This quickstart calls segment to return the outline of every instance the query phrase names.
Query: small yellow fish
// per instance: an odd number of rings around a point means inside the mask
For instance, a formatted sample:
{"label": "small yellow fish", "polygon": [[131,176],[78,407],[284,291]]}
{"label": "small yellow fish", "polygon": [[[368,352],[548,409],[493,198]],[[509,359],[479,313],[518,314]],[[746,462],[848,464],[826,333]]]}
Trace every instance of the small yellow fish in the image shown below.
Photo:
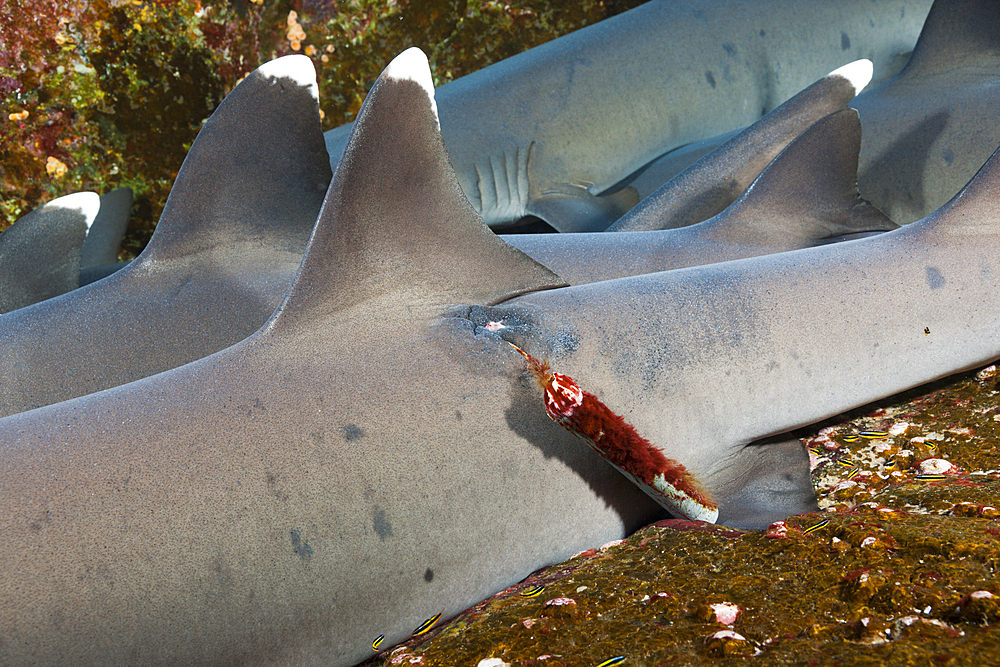
{"label": "small yellow fish", "polygon": [[532,587],[525,589],[519,592],[519,596],[527,598],[535,597],[541,594],[544,589],[544,585],[537,585]]}
{"label": "small yellow fish", "polygon": [[836,460],[838,464],[846,468],[855,468],[856,466],[853,460],[844,458]]}
{"label": "small yellow fish", "polygon": [[936,451],[937,447],[937,445],[931,442],[926,443],[926,445],[931,452]]}
{"label": "small yellow fish", "polygon": [[442,614],[439,613],[434,616],[428,619],[421,624],[418,628],[413,631],[413,636],[418,636],[427,633],[436,623],[440,618]]}
{"label": "small yellow fish", "polygon": [[888,436],[888,432],[884,431],[876,430],[864,430],[866,431],[861,431],[857,434],[862,438],[869,439],[879,439],[884,438]]}
{"label": "small yellow fish", "polygon": [[852,480],[853,478],[859,474],[860,470],[856,468],[851,471],[847,477],[848,480]]}
{"label": "small yellow fish", "polygon": [[849,443],[855,442],[859,440],[859,434],[847,434],[841,437],[844,442]]}
{"label": "small yellow fish", "polygon": [[625,656],[616,656],[605,661],[596,666],[599,667],[611,667],[614,665],[618,665],[622,663],[626,660]]}
{"label": "small yellow fish", "polygon": [[924,481],[943,481],[947,479],[947,476],[942,474],[919,474],[915,476],[915,480]]}
{"label": "small yellow fish", "polygon": [[372,648],[374,651],[378,651],[385,638],[385,634],[381,634],[373,640],[372,644]]}
{"label": "small yellow fish", "polygon": [[815,455],[817,457],[822,455],[822,451],[821,449],[817,447],[812,447],[814,448],[809,448],[809,451]]}
{"label": "small yellow fish", "polygon": [[924,333],[925,335],[929,335],[930,334],[930,330],[929,327],[925,327],[924,329]]}
{"label": "small yellow fish", "polygon": [[818,523],[813,525],[809,527],[803,531],[804,534],[808,534],[819,530],[823,528],[829,524],[829,519],[824,519]]}
{"label": "small yellow fish", "polygon": [[894,458],[889,460],[884,464],[884,469],[889,470],[890,470],[896,466],[896,462]]}

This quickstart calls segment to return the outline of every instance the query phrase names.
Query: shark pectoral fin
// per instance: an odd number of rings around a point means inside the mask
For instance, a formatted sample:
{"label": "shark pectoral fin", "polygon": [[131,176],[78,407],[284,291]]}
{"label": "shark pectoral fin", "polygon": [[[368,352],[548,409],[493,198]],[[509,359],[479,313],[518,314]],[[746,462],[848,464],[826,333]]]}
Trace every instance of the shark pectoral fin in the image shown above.
{"label": "shark pectoral fin", "polygon": [[805,246],[833,237],[868,232],[890,231],[898,227],[879,210],[861,197],[857,189],[857,168],[861,134],[861,127],[857,112],[852,109],[845,109],[828,115],[816,122],[792,142],[760,173],[747,190],[722,215],[744,226],[757,237],[771,236],[776,239],[801,238]]}
{"label": "shark pectoral fin", "polygon": [[634,187],[628,186],[613,193],[596,196],[581,188],[572,191],[547,193],[529,201],[526,209],[528,213],[542,219],[560,232],[592,232],[605,230],[639,201],[638,194]]}
{"label": "shark pectoral fin", "polygon": [[53,200],[22,217],[0,234],[0,313],[9,312],[72,290],[79,286],[80,251],[87,233],[99,211],[100,199],[94,192],[79,192]]}
{"label": "shark pectoral fin", "polygon": [[708,481],[719,503],[719,517],[717,523],[733,527],[757,529],[792,515],[815,511],[818,507],[811,479],[808,453],[799,439],[786,434],[745,445],[725,462],[725,466]]}
{"label": "shark pectoral fin", "polygon": [[329,184],[331,172],[320,123],[315,69],[307,56],[293,55],[270,61],[251,73],[225,98],[199,132],[180,169],[154,233],[138,263],[185,256],[216,247],[229,247],[241,241],[299,252],[303,250]]}
{"label": "shark pectoral fin", "polygon": [[290,326],[298,318],[308,318],[366,302],[407,304],[411,315],[420,307],[435,308],[442,304],[469,303],[491,305],[521,293],[566,285],[557,275],[498,238],[484,223],[463,194],[442,140],[427,57],[418,49],[412,48],[397,56],[384,70],[366,98],[329,189],[297,277],[271,323],[272,331]]}
{"label": "shark pectoral fin", "polygon": [[100,199],[100,209],[88,232],[81,251],[81,268],[111,264],[118,262],[118,252],[129,221],[133,199],[133,193],[130,187],[121,187],[104,194]]}

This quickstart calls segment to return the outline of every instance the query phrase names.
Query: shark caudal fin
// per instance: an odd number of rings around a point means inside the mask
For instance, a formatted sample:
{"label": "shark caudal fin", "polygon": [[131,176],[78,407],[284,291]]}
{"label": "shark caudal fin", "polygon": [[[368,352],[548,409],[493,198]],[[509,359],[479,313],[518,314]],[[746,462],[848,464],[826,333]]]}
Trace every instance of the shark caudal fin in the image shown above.
{"label": "shark caudal fin", "polygon": [[924,77],[935,74],[947,75],[961,68],[970,66],[988,70],[989,63],[1000,63],[1000,7],[995,0],[934,0],[910,59],[898,77]]}
{"label": "shark caudal fin", "polygon": [[[859,60],[840,67],[809,86],[672,177],[610,227],[607,231],[649,231],[682,227],[706,220],[722,211],[739,197],[762,170],[792,141],[820,119],[846,107],[871,80],[873,70],[871,61]],[[641,182],[663,180],[652,173],[640,177]],[[637,182],[641,194],[648,187]]]}
{"label": "shark caudal fin", "polygon": [[447,156],[440,130],[427,56],[414,47],[396,57],[382,73],[367,97],[332,182],[297,277],[275,318],[286,323],[313,313],[326,313],[373,299],[389,298],[399,302],[427,304],[468,303],[492,304],[525,292],[566,285],[558,276],[493,235],[464,196]]}
{"label": "shark caudal fin", "polygon": [[94,192],[79,192],[56,199],[29,213],[0,234],[0,313],[12,311],[72,290],[79,286],[80,256],[85,237],[99,211],[100,199]]}
{"label": "shark caudal fin", "polygon": [[133,199],[133,191],[127,187],[121,187],[102,195],[100,199],[100,209],[86,236],[81,253],[81,269],[89,267],[112,264],[118,262],[118,252],[129,221]]}
{"label": "shark caudal fin", "polygon": [[150,243],[135,264],[179,257],[241,241],[300,252],[304,249],[331,177],[318,114],[318,93],[314,68],[307,56],[291,55],[269,62],[248,75],[222,102],[198,134],[178,174]]}
{"label": "shark caudal fin", "polygon": [[785,238],[793,235],[812,240],[826,239],[859,233],[889,231],[899,227],[874,206],[862,198],[857,189],[857,170],[861,133],[861,127],[857,111],[845,109],[826,116],[811,126],[784,149],[757,177],[743,195],[718,217],[735,219],[756,237],[768,234]]}

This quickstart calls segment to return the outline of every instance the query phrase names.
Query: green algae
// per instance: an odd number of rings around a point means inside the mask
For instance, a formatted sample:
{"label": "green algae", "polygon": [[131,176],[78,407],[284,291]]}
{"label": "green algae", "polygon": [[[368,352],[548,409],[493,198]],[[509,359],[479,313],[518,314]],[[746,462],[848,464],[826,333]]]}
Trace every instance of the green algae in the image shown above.
{"label": "green algae", "polygon": [[[1000,644],[1000,478],[996,474],[996,371],[992,369],[961,375],[862,409],[803,433],[804,443],[822,452],[813,477],[825,511],[792,517],[764,531],[742,531],[681,521],[664,521],[642,529],[623,542],[594,550],[542,571],[435,629],[425,641],[412,640],[365,664],[475,665],[490,657],[509,665],[593,666],[620,654],[630,666],[760,663],[788,665],[875,665],[978,664]],[[919,481],[919,462],[927,458],[943,458],[957,467],[941,481]],[[886,437],[843,444],[842,435],[867,430],[892,430]],[[737,605],[740,614],[728,626],[719,622],[718,604]],[[905,451],[914,452],[906,464],[886,473],[885,463]],[[540,595],[526,599],[517,593],[536,585],[546,586]],[[851,468],[836,463],[844,457],[854,461]],[[574,603],[551,604],[561,597]]]}

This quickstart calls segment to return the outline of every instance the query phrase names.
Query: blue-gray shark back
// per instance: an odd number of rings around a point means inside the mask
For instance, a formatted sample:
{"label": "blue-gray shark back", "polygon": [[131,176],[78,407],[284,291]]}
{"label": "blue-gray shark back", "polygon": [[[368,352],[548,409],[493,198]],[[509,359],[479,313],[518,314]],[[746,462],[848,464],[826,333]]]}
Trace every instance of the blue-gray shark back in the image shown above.
{"label": "blue-gray shark back", "polygon": [[[442,86],[436,94],[445,142],[466,196],[489,225],[508,223],[528,214],[538,216],[560,231],[592,231],[605,228],[639,200],[628,189],[597,196],[665,152],[690,142],[747,126],[820,77],[846,62],[862,58],[873,60],[877,77],[886,69],[896,73],[915,42],[930,0],[892,0],[813,3],[806,13],[796,0],[717,2],[710,0],[654,0],[630,11],[535,48]],[[325,133],[332,163],[336,165],[350,132],[349,125]]]}

